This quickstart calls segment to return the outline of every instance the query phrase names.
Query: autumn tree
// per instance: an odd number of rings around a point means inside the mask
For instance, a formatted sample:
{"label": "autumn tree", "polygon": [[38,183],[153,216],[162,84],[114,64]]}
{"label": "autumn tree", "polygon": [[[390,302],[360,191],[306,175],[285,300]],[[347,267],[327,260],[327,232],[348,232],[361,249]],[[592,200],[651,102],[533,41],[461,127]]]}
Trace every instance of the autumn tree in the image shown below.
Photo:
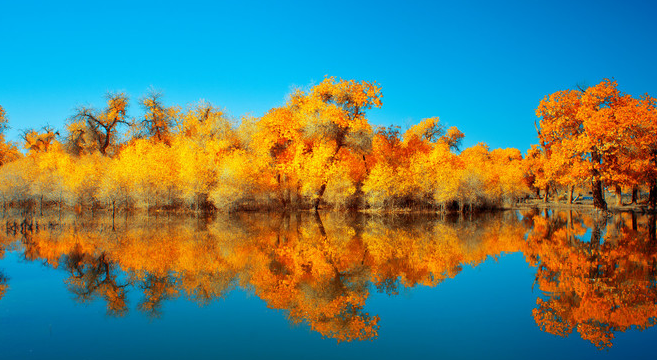
{"label": "autumn tree", "polygon": [[442,123],[441,123],[438,117],[425,118],[419,123],[409,128],[404,134],[403,138],[405,143],[409,143],[416,140],[432,143],[444,143],[449,146],[450,149],[458,151],[460,147],[464,135],[457,127],[450,127],[447,131]]}
{"label": "autumn tree", "polygon": [[0,105],[0,166],[1,166],[19,157],[19,153],[17,148],[14,144],[6,142],[4,136],[4,132],[8,127],[8,120],[4,108]]}
{"label": "autumn tree", "polygon": [[455,191],[450,180],[455,179],[458,166],[455,153],[464,135],[455,127],[445,130],[438,117],[424,119],[401,135],[398,127],[380,128],[375,132],[371,154],[367,157],[372,160],[368,163],[370,170],[363,188],[369,205],[373,208],[386,208],[418,206],[440,206],[444,211],[447,203],[455,199]]}
{"label": "autumn tree", "polygon": [[55,173],[58,168],[53,160],[59,158],[55,153],[61,153],[61,145],[56,137],[60,134],[50,127],[46,126],[41,131],[31,130],[27,130],[23,132],[24,148],[29,151],[20,171],[28,173],[23,179],[27,181],[28,197],[20,200],[27,200],[28,206],[31,206],[33,199],[38,198],[41,210],[43,209],[44,197],[46,201],[49,196],[54,194],[55,190],[62,182],[62,178]]}
{"label": "autumn tree", "polygon": [[482,143],[457,153],[464,135],[455,127],[445,130],[437,117],[431,117],[423,120],[406,131],[402,139],[397,128],[379,129],[374,136],[371,168],[363,188],[369,205],[373,208],[416,207],[437,208],[444,212],[458,204],[460,211],[502,206],[506,203],[512,205],[529,190],[523,181],[522,156],[517,149],[497,149],[489,152],[488,146]]}
{"label": "autumn tree", "polygon": [[543,162],[545,178],[546,202],[549,183],[555,181],[555,173],[559,171],[554,169],[563,163],[552,161],[552,153],[567,153],[570,159],[582,159],[586,161],[587,167],[587,180],[591,181],[594,200],[594,204],[597,208],[606,209],[606,203],[602,196],[602,180],[600,172],[601,155],[599,149],[588,143],[588,138],[585,130],[587,125],[579,115],[579,111],[582,106],[582,93],[575,90],[558,91],[543,99],[539,104],[536,113],[541,120],[537,126],[537,130],[542,150],[546,160]]}
{"label": "autumn tree", "polygon": [[648,182],[645,174],[654,174],[654,157],[651,152],[654,147],[654,133],[655,114],[654,101],[648,96],[638,99],[618,91],[616,82],[606,79],[597,85],[577,90],[558,91],[544,98],[535,112],[541,120],[537,129],[540,141],[547,158],[545,165],[545,173],[550,175],[550,180],[573,185],[590,181],[595,208],[606,209],[607,205],[603,197],[603,183],[615,187],[618,205],[622,205],[621,198],[621,186],[636,188],[642,183]]}
{"label": "autumn tree", "polygon": [[33,164],[31,160],[22,156],[21,158],[14,161],[11,161],[1,166],[0,167],[0,197],[3,203],[3,210],[7,210],[9,205],[21,203],[30,197],[30,193],[31,183],[35,180],[31,178],[34,174],[29,170],[33,168],[31,165]]}
{"label": "autumn tree", "polygon": [[200,142],[205,142],[215,138],[229,143],[233,146],[237,146],[238,142],[233,123],[221,109],[209,102],[203,100],[191,105],[181,115],[182,120],[177,123],[178,127],[177,132],[186,138],[193,139]]}
{"label": "autumn tree", "polygon": [[398,126],[390,126],[386,128],[381,127],[376,129],[372,143],[372,152],[367,157],[368,173],[363,185],[363,189],[367,203],[374,209],[393,208],[408,202],[414,184],[409,174],[409,169],[413,150],[403,140]]}
{"label": "autumn tree", "polygon": [[[545,153],[539,145],[532,145],[530,149],[528,150],[523,162],[523,170],[525,182],[535,192],[537,197],[540,196],[540,189],[547,189],[549,178],[546,172],[546,158]],[[547,197],[546,195],[545,201],[547,201]]]}
{"label": "autumn tree", "polygon": [[59,132],[48,126],[46,126],[40,131],[30,129],[23,132],[24,148],[28,150],[32,154],[36,153],[47,152],[56,141],[56,138],[59,134]]}
{"label": "autumn tree", "polygon": [[[323,82],[307,91],[298,90],[293,93],[285,106],[271,110],[257,122],[252,144],[262,166],[271,169],[262,176],[267,176],[270,187],[280,203],[285,207],[295,198],[300,202],[302,198],[310,200],[310,207],[317,209],[328,187],[333,185],[335,190],[331,197],[340,201],[358,192],[357,188],[362,180],[363,156],[370,152],[372,131],[365,116],[365,111],[373,107],[381,107],[381,89],[374,83],[350,80],[338,80],[328,76]],[[341,164],[346,163],[356,165],[359,171],[351,171]]]}
{"label": "autumn tree", "polygon": [[524,180],[523,164],[524,160],[520,151],[514,148],[506,148],[504,149],[495,149],[490,152],[489,157],[491,165],[491,173],[495,186],[489,188],[488,197],[496,200],[498,206],[504,203],[511,205],[515,205],[520,199],[529,193],[529,189]]}
{"label": "autumn tree", "polygon": [[99,111],[89,107],[83,106],[77,109],[75,114],[71,118],[71,122],[68,127],[68,137],[67,141],[72,153],[79,155],[90,152],[91,149],[97,149],[101,154],[106,155],[109,147],[113,145],[117,137],[117,127],[122,124],[127,125],[129,124],[126,113],[129,99],[124,93],[110,93],[106,95],[107,101],[107,105],[105,109]]}
{"label": "autumn tree", "polygon": [[456,153],[459,149],[464,134],[454,126],[447,130],[437,117],[430,117],[409,128],[404,134],[403,139],[409,169],[399,174],[410,179],[401,181],[411,183],[406,185],[408,194],[413,194],[413,201],[418,205],[428,204],[432,206],[438,206],[445,212],[448,203],[456,199],[456,182],[453,180],[458,178],[464,164],[460,160]]}
{"label": "autumn tree", "polygon": [[176,117],[178,113],[178,109],[171,107],[166,107],[162,101],[162,93],[154,90],[152,90],[140,101],[145,113],[140,123],[143,134],[144,135],[156,141],[168,144],[170,143],[170,133]]}
{"label": "autumn tree", "polygon": [[[223,160],[242,147],[241,140],[233,124],[226,116],[222,110],[207,102],[202,101],[189,107],[181,116],[182,121],[178,123],[172,142],[173,154],[179,158],[178,178],[176,182],[182,193],[183,198],[192,201],[198,211],[200,203],[206,203],[212,189],[222,185],[217,183],[217,175],[225,164]],[[239,194],[228,194],[233,199],[239,198]]]}
{"label": "autumn tree", "polygon": [[292,95],[288,105],[296,115],[301,117],[301,128],[304,140],[310,142],[305,147],[305,153],[314,155],[310,158],[312,167],[306,169],[302,175],[313,175],[317,178],[315,183],[316,191],[312,198],[312,208],[317,210],[326,189],[328,178],[324,175],[329,172],[334,165],[340,151],[344,148],[352,149],[357,151],[367,146],[367,134],[371,131],[364,112],[373,107],[381,107],[381,90],[375,83],[363,81],[347,80],[338,80],[332,77],[328,77],[318,85],[314,87],[307,93],[299,91]]}
{"label": "autumn tree", "polygon": [[617,195],[618,205],[622,205],[620,185],[627,182],[626,175],[628,174],[616,165],[630,161],[628,145],[632,145],[633,130],[635,118],[622,115],[633,100],[630,95],[623,94],[618,90],[616,81],[605,80],[599,84],[588,88],[581,93],[581,105],[576,116],[581,119],[584,135],[578,142],[579,146],[590,149],[591,173],[594,186],[593,194],[595,207],[606,208],[606,204],[599,195],[598,179],[603,181],[609,185],[618,187]]}
{"label": "autumn tree", "polygon": [[621,115],[625,118],[624,122],[630,122],[633,126],[633,131],[630,132],[630,136],[634,141],[624,144],[630,156],[626,156],[627,162],[623,167],[629,174],[628,178],[631,185],[634,185],[633,192],[633,201],[635,200],[636,186],[642,184],[647,184],[649,188],[649,204],[654,210],[657,206],[657,136],[657,100],[647,94],[633,101]]}

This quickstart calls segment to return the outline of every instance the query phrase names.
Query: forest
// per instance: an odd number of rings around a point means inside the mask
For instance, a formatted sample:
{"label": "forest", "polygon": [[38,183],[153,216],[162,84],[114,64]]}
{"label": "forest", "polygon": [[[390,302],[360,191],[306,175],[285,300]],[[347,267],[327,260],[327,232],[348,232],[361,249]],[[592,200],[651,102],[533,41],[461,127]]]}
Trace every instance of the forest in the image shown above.
{"label": "forest", "polygon": [[[287,209],[365,209],[374,211],[413,210],[474,212],[482,209],[509,208],[530,198],[567,203],[589,201],[598,209],[607,210],[607,192],[615,193],[616,207],[637,204],[654,208],[657,203],[657,115],[654,98],[647,94],[637,98],[619,91],[616,81],[606,79],[595,86],[554,92],[538,102],[535,124],[539,141],[523,154],[518,148],[490,149],[484,142],[462,150],[461,142],[465,135],[456,127],[446,128],[437,116],[425,119],[405,131],[396,126],[378,127],[370,125],[366,112],[382,106],[382,90],[377,83],[327,77],[314,87],[292,91],[285,105],[271,109],[261,117],[231,118],[215,105],[202,101],[185,107],[166,104],[161,93],[152,91],[136,101],[142,115],[132,118],[127,115],[132,99],[125,93],[107,93],[105,108],[82,106],[72,111],[65,129],[44,128],[23,130],[22,142],[6,141],[2,133],[9,125],[9,109],[0,108],[0,193],[3,209],[15,207],[39,211],[45,208],[73,209],[78,212],[148,210],[219,211]],[[632,194],[624,204],[623,192]]]}

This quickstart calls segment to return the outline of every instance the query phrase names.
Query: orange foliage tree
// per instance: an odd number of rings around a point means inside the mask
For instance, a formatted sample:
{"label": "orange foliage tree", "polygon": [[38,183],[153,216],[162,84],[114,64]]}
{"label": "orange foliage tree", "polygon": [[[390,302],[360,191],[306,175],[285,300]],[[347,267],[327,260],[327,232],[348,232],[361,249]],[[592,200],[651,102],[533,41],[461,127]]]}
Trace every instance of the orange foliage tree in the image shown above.
{"label": "orange foliage tree", "polygon": [[643,99],[636,99],[619,91],[616,82],[606,79],[597,85],[578,91],[573,90],[559,91],[544,98],[540,103],[536,111],[537,116],[541,119],[537,129],[542,148],[545,153],[544,173],[549,181],[572,185],[587,182],[591,184],[594,206],[600,209],[607,209],[607,204],[603,197],[603,184],[616,187],[618,205],[622,205],[621,198],[621,186],[635,187],[654,179],[655,160],[651,152],[654,147],[654,140],[645,135],[647,131],[654,131],[656,118],[654,104],[654,100],[646,95]]}
{"label": "orange foliage tree", "polygon": [[328,77],[307,92],[299,90],[292,94],[285,107],[273,109],[261,119],[258,125],[256,145],[264,156],[270,157],[273,170],[273,184],[284,206],[289,203],[292,193],[306,194],[310,197],[311,207],[317,210],[330,182],[345,172],[338,164],[343,160],[348,161],[369,150],[371,130],[364,112],[373,107],[381,107],[381,90],[376,84],[364,81],[344,80]]}
{"label": "orange foliage tree", "polygon": [[0,104],[0,167],[6,163],[14,160],[18,158],[19,154],[17,147],[11,143],[6,142],[4,136],[4,132],[8,127],[8,120],[4,109]]}
{"label": "orange foliage tree", "polygon": [[123,93],[114,94],[110,93],[106,96],[107,100],[107,107],[101,111],[85,106],[78,108],[76,112],[71,118],[71,122],[68,127],[68,144],[71,152],[76,155],[86,154],[96,149],[103,155],[108,155],[107,153],[109,148],[116,145],[115,143],[117,136],[117,127],[122,124],[129,125],[127,117],[128,97]]}

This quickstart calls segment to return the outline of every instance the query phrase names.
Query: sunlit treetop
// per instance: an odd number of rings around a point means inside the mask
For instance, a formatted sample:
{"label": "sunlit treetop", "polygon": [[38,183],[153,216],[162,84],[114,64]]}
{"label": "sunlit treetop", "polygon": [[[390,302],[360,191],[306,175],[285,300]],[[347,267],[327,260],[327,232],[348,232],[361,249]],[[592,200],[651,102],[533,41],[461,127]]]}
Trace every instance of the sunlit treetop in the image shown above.
{"label": "sunlit treetop", "polygon": [[8,120],[4,108],[0,105],[0,166],[1,166],[20,157],[20,153],[17,147],[14,143],[10,142],[5,142],[4,134],[2,133],[9,127],[7,126]]}
{"label": "sunlit treetop", "polygon": [[425,118],[419,123],[411,127],[405,132],[403,137],[406,144],[409,141],[414,137],[431,142],[435,142],[439,140],[443,136],[445,132],[444,127],[440,122],[438,117],[432,117],[430,118]]}
{"label": "sunlit treetop", "polygon": [[291,107],[303,113],[308,120],[318,116],[324,122],[330,122],[342,128],[348,128],[354,132],[369,127],[365,115],[365,111],[373,107],[380,108],[382,104],[381,100],[382,96],[381,88],[376,83],[363,81],[337,79],[333,77],[327,77],[319,84],[311,89],[308,93],[298,90],[292,95],[289,103]]}
{"label": "sunlit treetop", "polygon": [[117,136],[117,127],[121,124],[128,125],[127,111],[129,100],[128,96],[124,93],[108,93],[106,96],[107,100],[107,104],[106,108],[100,111],[89,107],[83,106],[77,109],[68,127],[69,134],[67,140],[68,146],[70,151],[77,155],[87,154],[99,150],[101,154],[108,155],[109,148],[113,146]]}
{"label": "sunlit treetop", "polygon": [[54,142],[56,142],[56,136],[60,134],[49,127],[45,127],[42,131],[31,130],[27,130],[23,135],[24,143],[24,148],[28,150],[32,153],[47,152],[51,147]]}
{"label": "sunlit treetop", "polygon": [[446,143],[451,149],[456,150],[459,148],[464,135],[457,127],[450,127],[446,132],[444,125],[440,121],[438,117],[425,118],[419,123],[408,129],[403,135],[404,143],[407,144],[413,140],[416,139],[433,143]]}
{"label": "sunlit treetop", "polygon": [[171,139],[170,134],[172,128],[177,117],[181,110],[176,107],[168,107],[163,104],[162,97],[162,93],[154,90],[152,90],[140,101],[145,113],[141,122],[140,122],[143,134],[148,137],[166,144],[170,144]]}
{"label": "sunlit treetop", "polygon": [[201,101],[196,104],[190,106],[187,111],[182,114],[182,120],[177,124],[179,128],[177,131],[187,137],[202,140],[206,140],[216,138],[225,138],[231,136],[233,131],[232,125],[225,117],[223,111],[207,101]]}

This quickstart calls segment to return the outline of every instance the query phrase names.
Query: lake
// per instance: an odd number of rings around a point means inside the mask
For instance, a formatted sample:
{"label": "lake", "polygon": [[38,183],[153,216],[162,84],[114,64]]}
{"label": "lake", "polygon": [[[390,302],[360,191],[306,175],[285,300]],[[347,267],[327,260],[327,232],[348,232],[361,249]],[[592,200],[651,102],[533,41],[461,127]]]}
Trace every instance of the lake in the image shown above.
{"label": "lake", "polygon": [[23,217],[4,214],[0,236],[0,340],[3,359],[122,359],[237,358],[302,359],[397,358],[604,359],[652,357],[657,333],[653,326],[657,317],[657,244],[654,215],[623,213],[605,217],[578,211],[525,210],[461,216],[409,214],[384,215],[301,212],[289,214],[244,213],[206,218],[186,215],[75,216],[71,214],[48,214],[23,221]]}

